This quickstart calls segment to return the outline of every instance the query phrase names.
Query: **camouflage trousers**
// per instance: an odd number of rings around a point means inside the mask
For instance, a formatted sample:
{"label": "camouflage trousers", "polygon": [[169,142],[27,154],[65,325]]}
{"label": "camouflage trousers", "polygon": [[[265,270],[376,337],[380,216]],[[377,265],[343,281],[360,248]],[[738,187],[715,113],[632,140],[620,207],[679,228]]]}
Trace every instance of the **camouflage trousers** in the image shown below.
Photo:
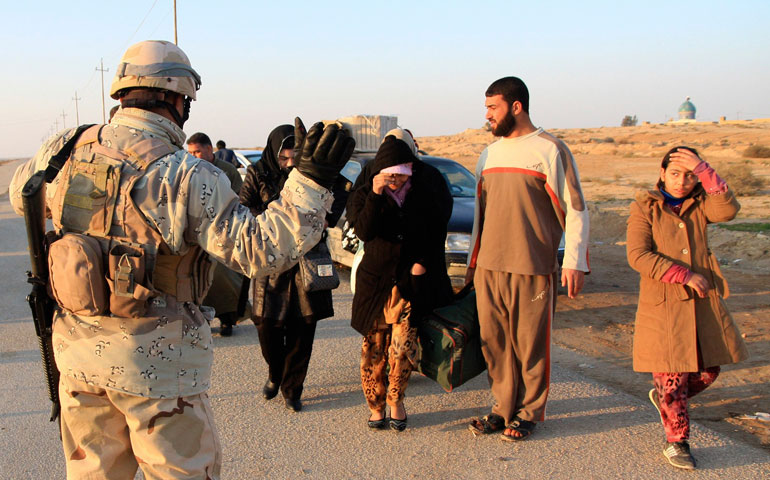
{"label": "camouflage trousers", "polygon": [[155,399],[130,395],[89,385],[62,375],[60,380],[61,420],[62,440],[69,479],[133,479],[139,466],[147,479],[219,479],[221,466],[221,448],[207,394],[202,394],[170,399]]}

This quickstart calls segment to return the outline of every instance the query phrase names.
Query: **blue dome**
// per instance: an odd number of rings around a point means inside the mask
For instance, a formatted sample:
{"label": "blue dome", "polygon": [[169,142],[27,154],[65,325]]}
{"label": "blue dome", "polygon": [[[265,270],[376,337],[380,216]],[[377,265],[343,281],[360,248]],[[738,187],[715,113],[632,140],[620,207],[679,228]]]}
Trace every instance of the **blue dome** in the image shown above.
{"label": "blue dome", "polygon": [[689,96],[680,106],[678,110],[678,112],[682,113],[683,112],[690,112],[694,113],[696,112],[696,108],[693,103],[692,104],[689,100]]}
{"label": "blue dome", "polygon": [[687,97],[684,103],[681,104],[678,110],[679,118],[681,120],[695,120],[696,109],[694,105],[690,101],[690,97]]}

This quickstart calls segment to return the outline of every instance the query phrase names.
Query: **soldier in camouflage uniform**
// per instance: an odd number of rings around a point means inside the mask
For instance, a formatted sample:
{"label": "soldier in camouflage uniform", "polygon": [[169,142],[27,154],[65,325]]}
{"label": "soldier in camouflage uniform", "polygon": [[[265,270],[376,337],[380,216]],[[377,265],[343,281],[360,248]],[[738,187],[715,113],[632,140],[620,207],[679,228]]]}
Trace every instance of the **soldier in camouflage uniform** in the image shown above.
{"label": "soldier in camouflage uniform", "polygon": [[[303,140],[296,167],[277,201],[256,218],[238,200],[222,171],[182,150],[185,135],[181,129],[201,81],[183,51],[167,41],[145,41],[128,48],[117,70],[110,94],[123,105],[109,125],[95,125],[81,134],[67,162],[46,191],[46,203],[60,238],[51,245],[49,254],[50,288],[59,305],[54,315],[53,342],[57,366],[60,372],[61,426],[68,478],[133,478],[139,466],[147,479],[220,478],[221,450],[207,396],[213,358],[209,311],[199,306],[210,284],[210,257],[252,278],[288,269],[319,240],[333,199],[329,189],[353,149],[354,140],[335,127],[316,124],[306,134],[299,119],[296,130]],[[18,214],[23,214],[20,192],[28,177],[44,168],[74,132],[68,129],[50,138],[30,161],[18,168],[10,185],[11,203]]]}

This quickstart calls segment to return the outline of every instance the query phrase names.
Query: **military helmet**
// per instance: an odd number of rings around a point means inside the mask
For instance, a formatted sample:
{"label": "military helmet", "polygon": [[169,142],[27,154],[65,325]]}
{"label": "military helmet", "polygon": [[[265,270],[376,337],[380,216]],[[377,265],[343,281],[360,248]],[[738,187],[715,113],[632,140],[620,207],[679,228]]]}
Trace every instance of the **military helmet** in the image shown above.
{"label": "military helmet", "polygon": [[137,43],[127,49],[118,67],[110,89],[110,96],[114,99],[118,99],[120,90],[139,87],[157,88],[174,92],[196,99],[196,91],[200,88],[201,80],[197,72],[193,69],[187,56],[179,47],[168,41],[149,40]]}

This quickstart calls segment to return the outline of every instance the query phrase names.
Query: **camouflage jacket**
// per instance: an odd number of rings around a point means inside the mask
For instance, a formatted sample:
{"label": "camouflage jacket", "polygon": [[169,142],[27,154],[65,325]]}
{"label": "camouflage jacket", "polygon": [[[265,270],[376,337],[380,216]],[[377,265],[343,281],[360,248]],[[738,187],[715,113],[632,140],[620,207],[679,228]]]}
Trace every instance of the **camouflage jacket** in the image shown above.
{"label": "camouflage jacket", "polygon": [[[330,209],[333,198],[330,192],[295,171],[290,176],[278,200],[260,216],[253,216],[249,210],[240,204],[225,175],[212,164],[189,155],[182,149],[185,133],[164,117],[140,109],[121,109],[104,129],[111,129],[100,142],[115,142],[119,145],[106,145],[123,150],[130,149],[131,145],[150,136],[161,138],[180,149],[149,165],[131,192],[132,199],[147,220],[160,234],[173,253],[181,255],[197,245],[227,267],[251,277],[258,277],[288,269],[320,239],[325,215]],[[112,316],[84,316],[60,310],[55,314],[53,340],[57,365],[62,374],[98,386],[136,395],[158,398],[192,395],[208,390],[213,357],[211,331],[201,309],[191,302],[178,302],[171,295],[161,294],[150,300],[146,318],[124,318]],[[17,168],[9,188],[10,199],[16,213],[23,214],[20,192],[26,180],[35,172],[46,167],[48,161],[72,135],[74,129],[60,132],[47,141],[31,160]],[[60,180],[60,175],[47,188],[46,199],[50,206]]]}

